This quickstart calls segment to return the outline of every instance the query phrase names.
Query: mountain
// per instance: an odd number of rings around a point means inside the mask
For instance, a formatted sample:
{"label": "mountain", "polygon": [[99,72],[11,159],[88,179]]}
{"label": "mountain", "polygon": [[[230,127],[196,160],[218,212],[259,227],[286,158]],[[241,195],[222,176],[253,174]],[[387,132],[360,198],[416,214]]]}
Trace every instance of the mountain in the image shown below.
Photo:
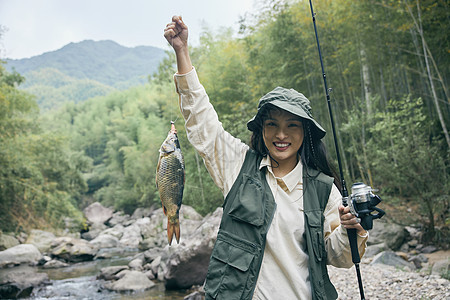
{"label": "mountain", "polygon": [[38,103],[43,110],[49,109],[68,101],[79,102],[95,96],[104,95],[112,91],[126,89],[132,86],[144,84],[148,81],[148,76],[156,72],[159,64],[166,55],[164,50],[149,46],[140,46],[132,48],[124,47],[113,41],[98,41],[87,40],[77,43],[71,43],[56,51],[48,52],[38,56],[24,59],[7,59],[5,67],[8,71],[15,70],[26,78],[25,83],[20,87],[36,95]]}

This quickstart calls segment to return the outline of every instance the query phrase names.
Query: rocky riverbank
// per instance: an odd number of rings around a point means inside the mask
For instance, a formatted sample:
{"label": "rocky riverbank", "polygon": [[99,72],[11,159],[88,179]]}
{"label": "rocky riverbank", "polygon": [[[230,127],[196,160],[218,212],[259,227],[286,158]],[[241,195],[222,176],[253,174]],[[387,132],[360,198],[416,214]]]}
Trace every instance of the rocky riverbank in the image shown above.
{"label": "rocky riverbank", "polygon": [[[365,298],[370,300],[374,299],[419,300],[426,300],[430,299],[437,300],[445,300],[450,299],[450,285],[449,280],[443,278],[439,275],[431,275],[428,270],[416,271],[411,271],[403,270],[397,267],[380,264],[368,264],[366,259],[366,263],[360,265],[364,290]],[[340,300],[349,300],[360,299],[360,295],[355,267],[348,269],[340,269],[329,266],[329,275],[338,292]]]}
{"label": "rocky riverbank", "polygon": [[[213,213],[203,218],[189,206],[183,206],[180,214],[181,228],[181,242],[168,247],[166,231],[166,220],[161,209],[139,209],[131,216],[104,207],[98,203],[94,203],[83,211],[90,225],[89,231],[79,234],[61,237],[57,237],[52,233],[39,230],[32,231],[27,235],[13,236],[4,234],[0,236],[0,254],[0,298],[10,298],[29,297],[35,291],[51,284],[47,274],[39,271],[51,268],[66,268],[83,261],[99,261],[120,256],[131,251],[133,254],[123,264],[103,267],[96,275],[100,290],[118,293],[140,292],[163,285],[167,289],[183,290],[202,285],[222,213],[220,208]],[[449,299],[449,294],[449,261],[449,253],[430,246],[425,247],[419,243],[418,232],[412,228],[393,225],[380,220],[376,222],[369,239],[369,246],[361,265],[361,271],[367,299]],[[330,276],[338,291],[341,299],[359,299],[359,293],[355,270],[330,268]],[[35,265],[39,268],[20,268],[25,265]],[[188,299],[202,299],[201,295],[196,297],[192,295]]]}

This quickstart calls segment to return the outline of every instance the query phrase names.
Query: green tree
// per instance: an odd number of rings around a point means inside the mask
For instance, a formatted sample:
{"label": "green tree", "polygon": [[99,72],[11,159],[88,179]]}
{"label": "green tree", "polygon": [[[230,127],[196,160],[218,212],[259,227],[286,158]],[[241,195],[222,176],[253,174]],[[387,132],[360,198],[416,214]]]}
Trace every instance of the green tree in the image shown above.
{"label": "green tree", "polygon": [[[432,123],[425,113],[422,100],[408,96],[402,99],[389,101],[388,111],[379,111],[369,117],[354,110],[349,114],[349,121],[344,128],[346,133],[356,130],[368,123],[374,124],[367,130],[367,154],[370,167],[373,171],[373,186],[379,189],[387,202],[396,205],[406,205],[411,207],[409,221],[418,224],[425,224],[424,228],[423,242],[427,243],[432,242],[443,245],[448,244],[448,225],[449,221],[448,208],[450,204],[450,159],[445,140],[441,136],[434,134]],[[348,149],[356,156],[362,156],[362,149]],[[419,206],[418,210],[412,209]]]}
{"label": "green tree", "polygon": [[43,134],[38,123],[38,110],[37,105],[32,96],[18,89],[19,84],[23,82],[23,77],[15,72],[8,74],[0,64],[0,104],[2,108],[0,115],[0,207],[2,211],[0,217],[0,229],[11,231],[28,229],[33,226],[45,227],[50,225],[60,227],[65,227],[64,221],[66,217],[74,219],[81,225],[82,217],[77,207],[77,200],[86,184],[73,164],[80,161],[70,157],[70,150],[65,147],[65,142],[58,136]]}

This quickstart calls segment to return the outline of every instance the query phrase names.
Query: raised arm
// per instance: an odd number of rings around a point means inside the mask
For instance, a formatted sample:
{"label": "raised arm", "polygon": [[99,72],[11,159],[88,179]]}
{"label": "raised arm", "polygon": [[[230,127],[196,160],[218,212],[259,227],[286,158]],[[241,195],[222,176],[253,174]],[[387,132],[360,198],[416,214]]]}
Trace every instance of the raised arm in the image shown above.
{"label": "raised arm", "polygon": [[164,30],[164,36],[169,43],[173,48],[176,54],[178,74],[185,74],[191,71],[193,67],[190,59],[188,47],[188,27],[183,21],[181,16],[172,16],[172,22],[168,24]]}

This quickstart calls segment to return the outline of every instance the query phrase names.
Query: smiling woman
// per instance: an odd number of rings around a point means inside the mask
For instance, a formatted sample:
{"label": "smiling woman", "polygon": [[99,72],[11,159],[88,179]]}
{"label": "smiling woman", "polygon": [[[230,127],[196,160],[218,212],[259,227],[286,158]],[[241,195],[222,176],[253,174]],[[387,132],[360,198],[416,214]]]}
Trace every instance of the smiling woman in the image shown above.
{"label": "smiling woman", "polygon": [[312,116],[309,100],[302,94],[292,89],[277,87],[259,100],[257,113],[246,125],[252,133],[251,148],[224,130],[204,88],[200,83],[190,59],[188,47],[188,27],[180,16],[174,16],[164,31],[164,36],[175,51],[178,71],[175,77],[176,89],[180,96],[180,108],[186,123],[186,132],[189,140],[202,157],[210,175],[224,195],[223,216],[211,258],[205,285],[206,299],[337,299],[337,294],[327,274],[327,263],[339,267],[350,267],[352,262],[345,228],[355,228],[358,232],[359,253],[363,254],[368,236],[349,209],[341,206],[341,197],[327,159],[325,149],[321,140],[326,133]]}

